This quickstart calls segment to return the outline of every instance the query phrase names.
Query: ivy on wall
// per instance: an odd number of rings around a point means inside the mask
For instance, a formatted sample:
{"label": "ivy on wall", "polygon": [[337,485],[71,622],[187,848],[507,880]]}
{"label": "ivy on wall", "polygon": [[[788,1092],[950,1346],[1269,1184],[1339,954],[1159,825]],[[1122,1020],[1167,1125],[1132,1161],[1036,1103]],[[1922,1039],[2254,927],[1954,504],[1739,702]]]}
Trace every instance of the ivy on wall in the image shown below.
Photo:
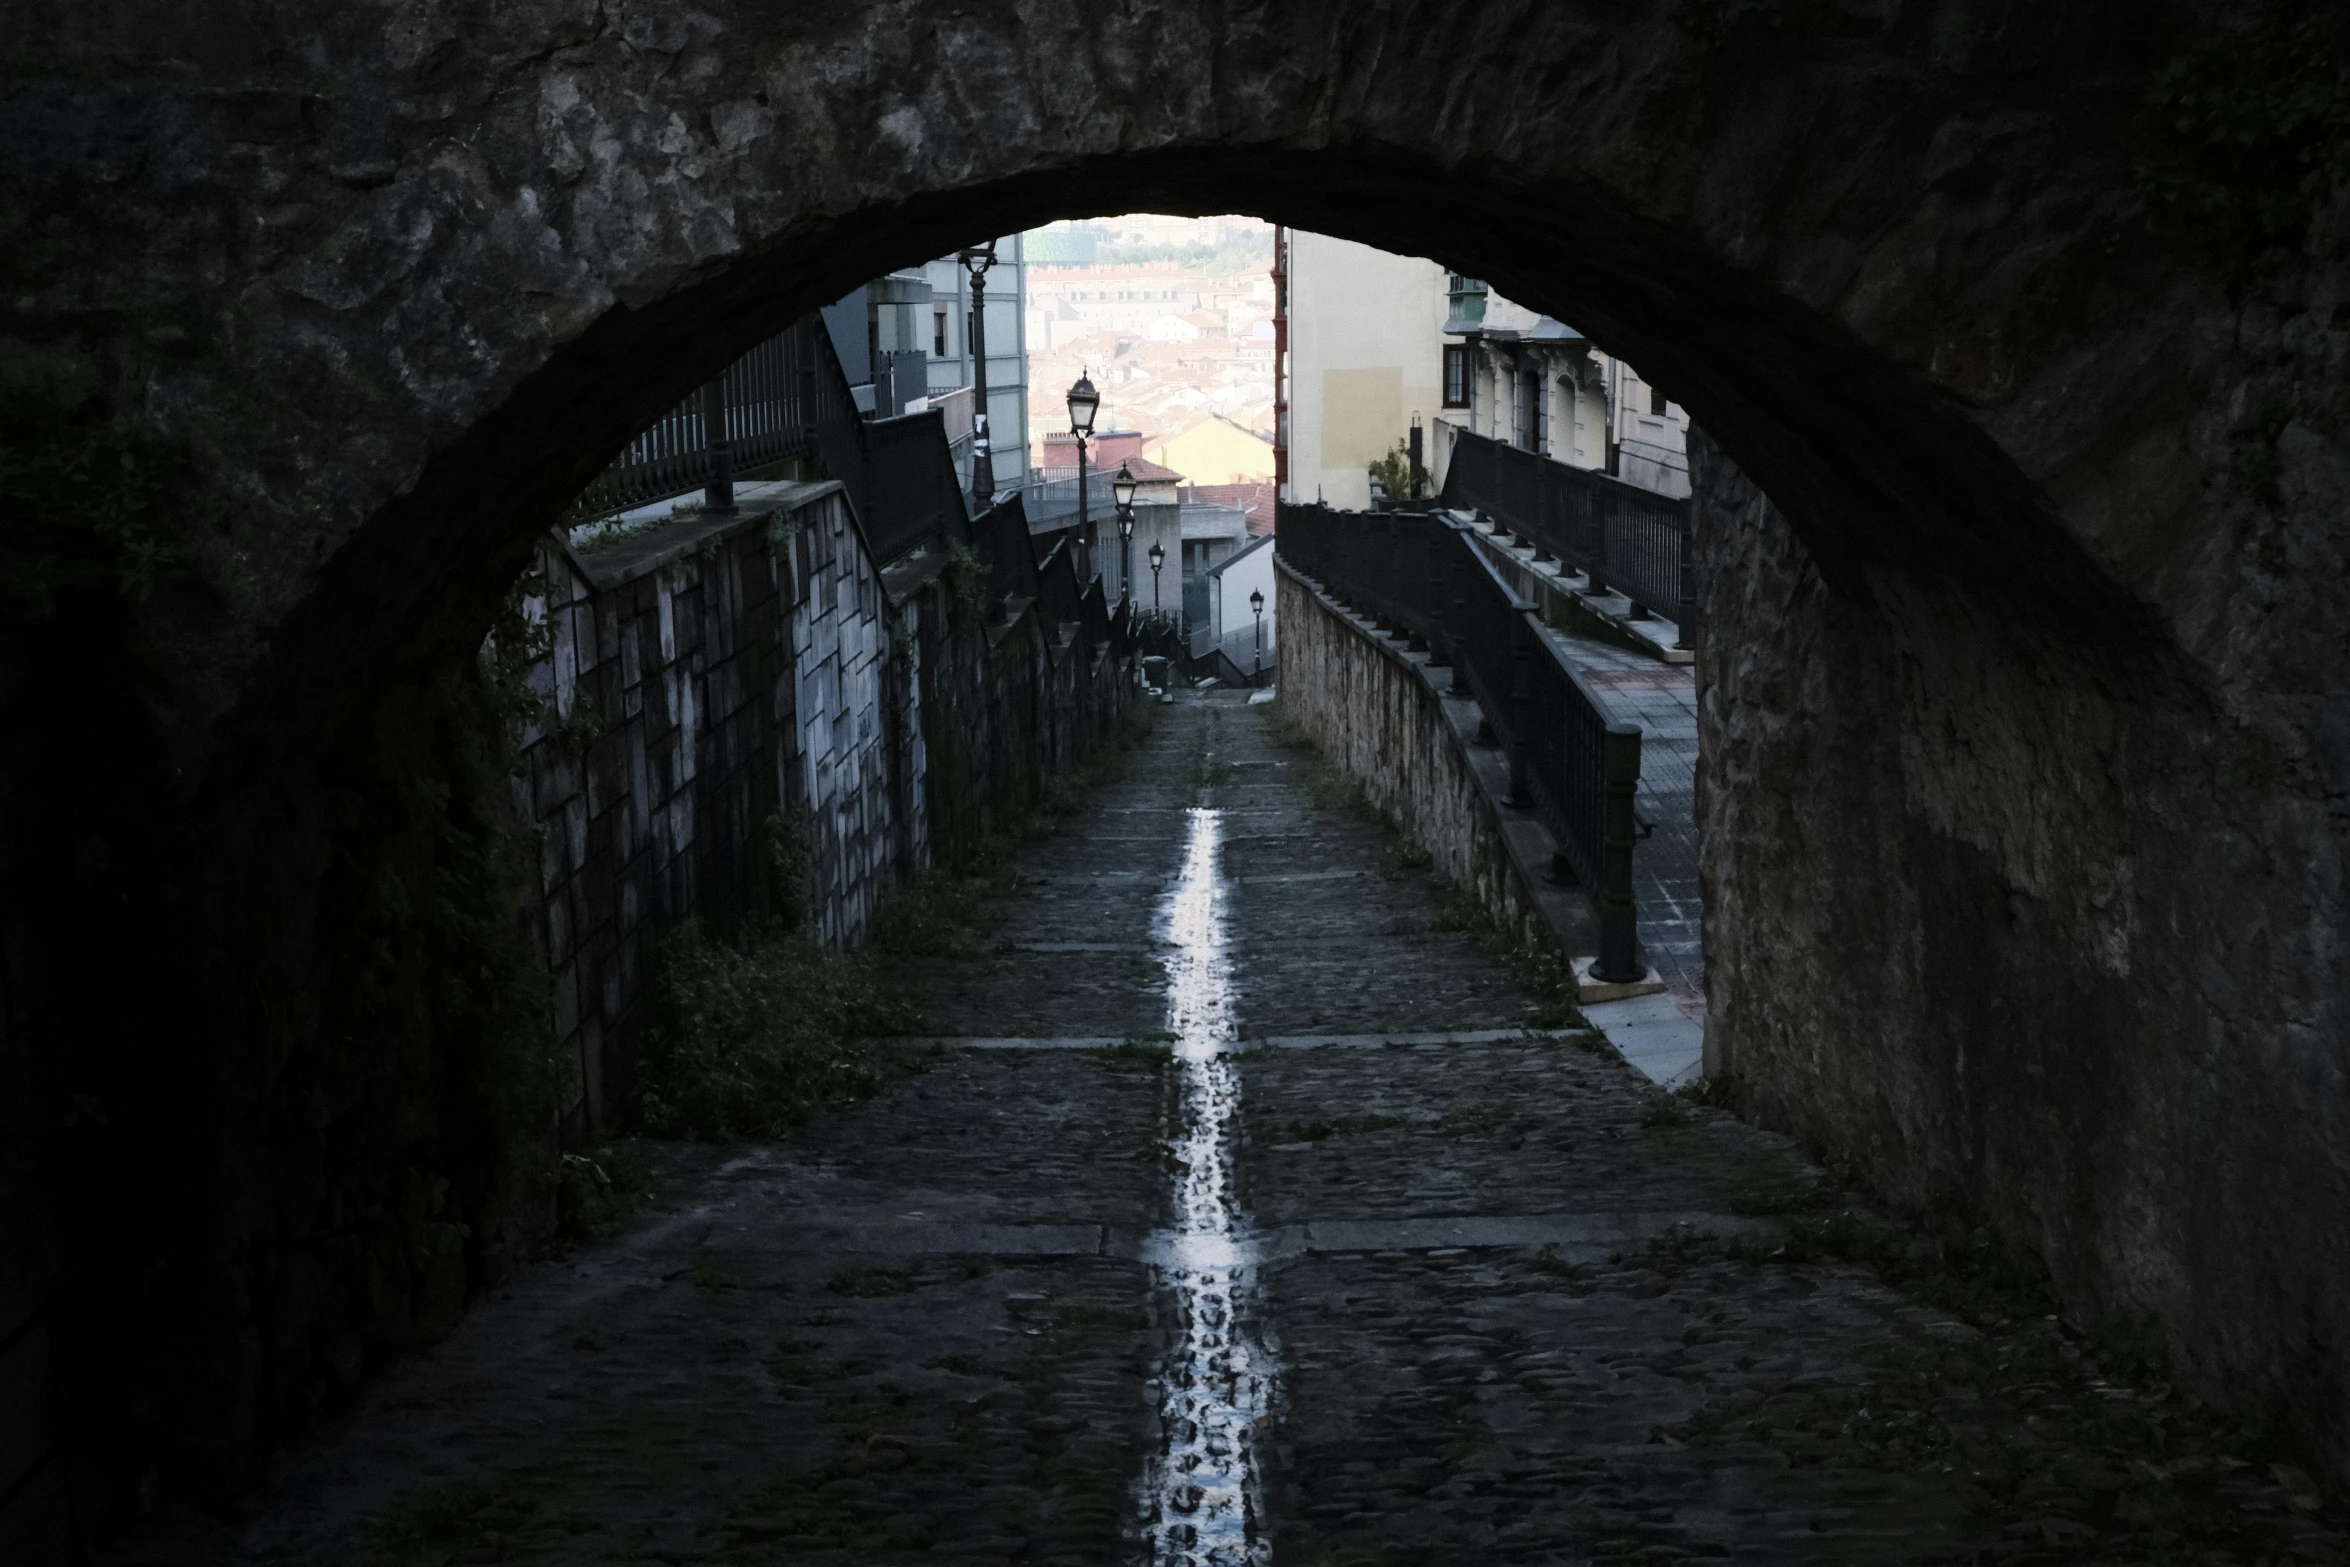
{"label": "ivy on wall", "polygon": [[135,418],[107,415],[95,402],[71,403],[43,393],[19,391],[0,399],[0,592],[8,612],[29,621],[46,621],[76,592],[106,592],[136,604],[187,569],[187,555],[170,524],[169,507],[188,470],[184,452]]}
{"label": "ivy on wall", "polygon": [[2153,71],[2144,95],[2157,123],[2159,152],[2139,169],[2138,187],[2156,217],[2202,237],[2233,270],[2241,270],[2263,256],[2302,245],[2319,208],[2350,178],[2350,56],[2345,55],[2343,15],[2334,7],[2302,0],[2274,0],[2248,11],[2240,26],[2197,40]]}

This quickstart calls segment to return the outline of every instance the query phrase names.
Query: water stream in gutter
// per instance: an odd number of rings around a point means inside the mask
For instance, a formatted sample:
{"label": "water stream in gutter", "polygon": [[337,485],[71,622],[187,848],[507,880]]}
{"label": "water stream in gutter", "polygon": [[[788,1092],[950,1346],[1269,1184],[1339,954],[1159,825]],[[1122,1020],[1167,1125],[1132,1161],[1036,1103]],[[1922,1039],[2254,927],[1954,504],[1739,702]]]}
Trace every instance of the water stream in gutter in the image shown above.
{"label": "water stream in gutter", "polygon": [[1219,867],[1223,813],[1201,807],[1190,811],[1185,861],[1160,910],[1161,939],[1167,943],[1168,1022],[1179,1085],[1178,1169],[1169,1228],[1153,1236],[1150,1254],[1160,1290],[1178,1313],[1179,1335],[1163,1370],[1160,1399],[1161,1447],[1144,1482],[1142,1502],[1153,1567],[1256,1567],[1271,1560],[1261,1506],[1258,1445],[1269,1415],[1274,1367],[1248,1325],[1259,1259],[1252,1228],[1234,1193],[1233,1157],[1240,1101],[1233,992],[1225,936],[1226,886]]}

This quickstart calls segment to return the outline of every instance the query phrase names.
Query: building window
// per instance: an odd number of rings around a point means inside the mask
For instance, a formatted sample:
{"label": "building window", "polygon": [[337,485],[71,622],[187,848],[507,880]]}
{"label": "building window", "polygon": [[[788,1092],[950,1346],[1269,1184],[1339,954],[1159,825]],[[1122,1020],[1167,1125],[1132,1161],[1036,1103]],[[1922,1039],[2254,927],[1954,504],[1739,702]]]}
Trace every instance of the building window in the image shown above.
{"label": "building window", "polygon": [[934,333],[933,356],[937,358],[944,358],[948,355],[947,340],[947,328],[948,312],[946,306],[934,306]]}
{"label": "building window", "polygon": [[1546,456],[1549,449],[1548,410],[1543,376],[1539,368],[1527,372],[1524,379],[1524,395],[1527,405],[1527,449]]}
{"label": "building window", "polygon": [[1656,416],[1663,416],[1668,413],[1669,404],[1661,390],[1651,385],[1649,389],[1649,413]]}
{"label": "building window", "polygon": [[1451,408],[1467,408],[1470,404],[1468,345],[1450,344],[1443,347],[1443,392],[1444,406]]}

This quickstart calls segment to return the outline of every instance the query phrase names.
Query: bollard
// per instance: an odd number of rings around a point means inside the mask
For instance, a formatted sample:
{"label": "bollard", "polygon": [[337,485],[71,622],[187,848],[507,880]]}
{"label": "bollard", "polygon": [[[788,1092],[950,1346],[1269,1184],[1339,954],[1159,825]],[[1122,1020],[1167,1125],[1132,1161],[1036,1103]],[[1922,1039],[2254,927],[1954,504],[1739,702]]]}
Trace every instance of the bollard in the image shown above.
{"label": "bollard", "polygon": [[1611,984],[1641,980],[1645,972],[1638,956],[1635,901],[1632,882],[1635,833],[1634,800],[1640,771],[1641,731],[1629,723],[1609,723],[1603,745],[1603,872],[1600,886],[1593,891],[1600,922],[1600,952],[1591,972],[1594,979]]}
{"label": "bollard", "polygon": [[724,381],[722,376],[707,383],[702,390],[701,405],[704,443],[708,458],[708,478],[705,489],[705,509],[714,513],[734,510],[733,476],[730,446],[727,434],[727,414]]}

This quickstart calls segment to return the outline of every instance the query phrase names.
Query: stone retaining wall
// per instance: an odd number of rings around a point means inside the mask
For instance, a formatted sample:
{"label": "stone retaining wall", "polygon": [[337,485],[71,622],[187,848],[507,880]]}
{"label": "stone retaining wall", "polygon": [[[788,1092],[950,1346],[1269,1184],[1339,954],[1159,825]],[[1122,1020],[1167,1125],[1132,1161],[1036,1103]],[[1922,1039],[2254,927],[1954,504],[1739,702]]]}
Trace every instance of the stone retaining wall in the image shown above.
{"label": "stone retaining wall", "polygon": [[1532,813],[1506,806],[1507,764],[1501,749],[1474,743],[1482,719],[1474,699],[1449,695],[1450,672],[1380,633],[1282,561],[1276,563],[1280,704],[1328,759],[1362,782],[1368,802],[1430,852],[1436,874],[1472,896],[1483,911],[1524,942],[1577,955],[1596,951],[1596,932],[1586,902],[1548,880],[1551,838]]}
{"label": "stone retaining wall", "polygon": [[[540,831],[542,855],[531,911],[554,985],[555,1029],[579,1075],[563,1123],[572,1140],[627,1124],[629,1086],[662,935],[689,917],[724,931],[756,919],[807,926],[835,946],[861,940],[886,892],[1018,817],[1056,776],[1118,730],[1134,690],[1130,670],[1030,611],[988,625],[941,543],[880,570],[839,484],[795,485],[726,519],[691,519],[587,557],[552,544],[540,554],[541,591],[528,607],[551,622],[550,652],[531,677],[549,703],[551,727],[530,733],[516,803]],[[947,764],[933,789],[932,755]]]}

